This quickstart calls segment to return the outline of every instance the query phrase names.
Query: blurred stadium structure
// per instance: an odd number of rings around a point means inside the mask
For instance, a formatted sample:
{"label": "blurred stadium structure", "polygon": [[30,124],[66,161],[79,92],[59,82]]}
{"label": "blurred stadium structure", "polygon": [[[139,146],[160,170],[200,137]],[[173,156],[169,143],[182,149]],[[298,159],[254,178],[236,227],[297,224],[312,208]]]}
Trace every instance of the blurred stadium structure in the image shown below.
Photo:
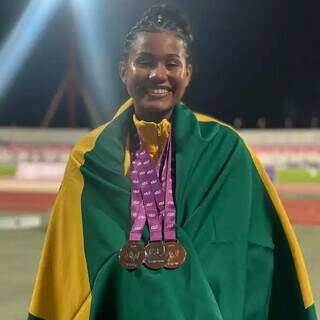
{"label": "blurred stadium structure", "polygon": [[[48,129],[8,128],[0,128],[0,212],[12,213],[19,212],[48,212],[53,203],[55,195],[59,187],[67,160],[72,147],[88,130],[82,129]],[[311,224],[320,223],[320,130],[314,129],[306,130],[249,129],[251,130],[241,130],[241,134],[253,149],[265,167],[271,179],[275,184],[287,210],[290,218],[293,223]],[[17,224],[21,225],[21,221]]]}

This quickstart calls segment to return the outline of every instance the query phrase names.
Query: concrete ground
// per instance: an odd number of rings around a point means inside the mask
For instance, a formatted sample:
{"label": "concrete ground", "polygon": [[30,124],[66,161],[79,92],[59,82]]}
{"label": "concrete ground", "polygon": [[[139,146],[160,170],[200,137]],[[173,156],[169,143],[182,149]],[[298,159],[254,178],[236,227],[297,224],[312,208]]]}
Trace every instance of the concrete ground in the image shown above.
{"label": "concrete ground", "polygon": [[44,236],[46,230],[38,228],[39,229],[21,230],[0,230],[0,307],[1,319],[9,320],[19,320],[26,319],[27,312],[32,290],[36,270]]}
{"label": "concrete ground", "polygon": [[[27,312],[32,290],[36,270],[45,232],[44,228],[38,228],[27,230],[0,230],[0,301],[1,319],[19,320],[26,319]],[[320,241],[320,226],[306,226],[296,225],[295,230],[303,251],[310,276],[317,308],[320,309],[320,251],[319,247]]]}

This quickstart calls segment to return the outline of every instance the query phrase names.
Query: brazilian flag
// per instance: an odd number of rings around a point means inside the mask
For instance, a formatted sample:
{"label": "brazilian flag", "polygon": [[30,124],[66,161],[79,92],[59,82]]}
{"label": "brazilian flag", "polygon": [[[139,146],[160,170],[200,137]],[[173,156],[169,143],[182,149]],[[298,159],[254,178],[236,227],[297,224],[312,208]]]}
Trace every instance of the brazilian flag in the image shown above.
{"label": "brazilian flag", "polygon": [[[54,206],[47,232],[29,312],[29,319],[72,320],[98,319],[123,320],[133,319],[146,320],[285,320],[315,320],[316,316],[312,294],[306,270],[299,246],[282,205],[262,166],[245,143],[233,129],[209,117],[195,114],[182,103],[176,105],[172,118],[176,159],[175,198],[177,213],[177,237],[187,250],[187,260],[180,268],[173,270],[149,270],[143,266],[133,271],[128,271],[121,267],[118,261],[118,253],[128,239],[130,228],[130,178],[124,174],[124,166],[127,153],[126,143],[133,112],[130,99],[111,122],[91,132],[75,146],[70,156],[63,181]],[[148,242],[148,232],[146,227],[143,233],[143,241]]]}

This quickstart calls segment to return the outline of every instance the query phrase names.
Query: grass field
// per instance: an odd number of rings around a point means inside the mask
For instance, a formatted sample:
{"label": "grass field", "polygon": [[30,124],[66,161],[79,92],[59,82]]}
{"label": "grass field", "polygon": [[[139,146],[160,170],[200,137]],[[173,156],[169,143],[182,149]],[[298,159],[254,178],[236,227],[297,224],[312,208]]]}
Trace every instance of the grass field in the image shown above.
{"label": "grass field", "polygon": [[280,168],[276,170],[276,176],[275,181],[278,183],[320,183],[320,170],[318,169],[312,168],[306,169],[308,168]]}
{"label": "grass field", "polygon": [[[20,320],[26,319],[26,316],[30,299],[36,270],[45,232],[44,228],[24,230],[0,230],[0,284],[0,301],[1,319]],[[320,308],[320,257],[319,253],[320,233],[320,226],[295,226],[295,230],[303,250],[307,266],[309,270],[315,296],[316,305]]]}
{"label": "grass field", "polygon": [[16,174],[16,167],[12,166],[0,166],[0,177],[14,177]]}

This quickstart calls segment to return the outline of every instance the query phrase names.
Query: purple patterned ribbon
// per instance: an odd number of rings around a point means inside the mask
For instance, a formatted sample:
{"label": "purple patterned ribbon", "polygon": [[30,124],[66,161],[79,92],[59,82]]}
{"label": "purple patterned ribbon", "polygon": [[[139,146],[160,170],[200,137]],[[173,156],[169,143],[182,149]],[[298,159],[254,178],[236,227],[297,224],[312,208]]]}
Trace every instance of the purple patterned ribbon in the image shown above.
{"label": "purple patterned ribbon", "polygon": [[133,241],[139,241],[141,240],[142,230],[144,226],[146,221],[146,217],[142,200],[140,188],[138,176],[138,172],[134,167],[131,172],[132,191],[131,200],[131,215],[132,225],[130,233],[129,239]]}
{"label": "purple patterned ribbon", "polygon": [[[135,157],[132,162],[131,180],[132,184],[131,210],[132,226],[130,234],[130,240],[140,240],[143,227],[147,219],[149,227],[151,241],[172,240],[176,240],[175,223],[176,211],[173,199],[172,174],[172,137],[170,135],[156,167],[153,166],[151,159],[141,139],[137,136],[135,137],[139,142],[138,147],[134,155]],[[162,227],[164,236],[162,236]]]}
{"label": "purple patterned ribbon", "polygon": [[168,154],[168,159],[166,169],[166,180],[162,179],[164,183],[163,188],[165,191],[165,204],[164,227],[164,239],[169,241],[170,240],[176,241],[175,222],[176,224],[176,209],[173,198],[173,181],[172,176],[173,178],[172,159],[172,152],[173,146],[171,137],[168,142],[168,147],[169,151]]}

